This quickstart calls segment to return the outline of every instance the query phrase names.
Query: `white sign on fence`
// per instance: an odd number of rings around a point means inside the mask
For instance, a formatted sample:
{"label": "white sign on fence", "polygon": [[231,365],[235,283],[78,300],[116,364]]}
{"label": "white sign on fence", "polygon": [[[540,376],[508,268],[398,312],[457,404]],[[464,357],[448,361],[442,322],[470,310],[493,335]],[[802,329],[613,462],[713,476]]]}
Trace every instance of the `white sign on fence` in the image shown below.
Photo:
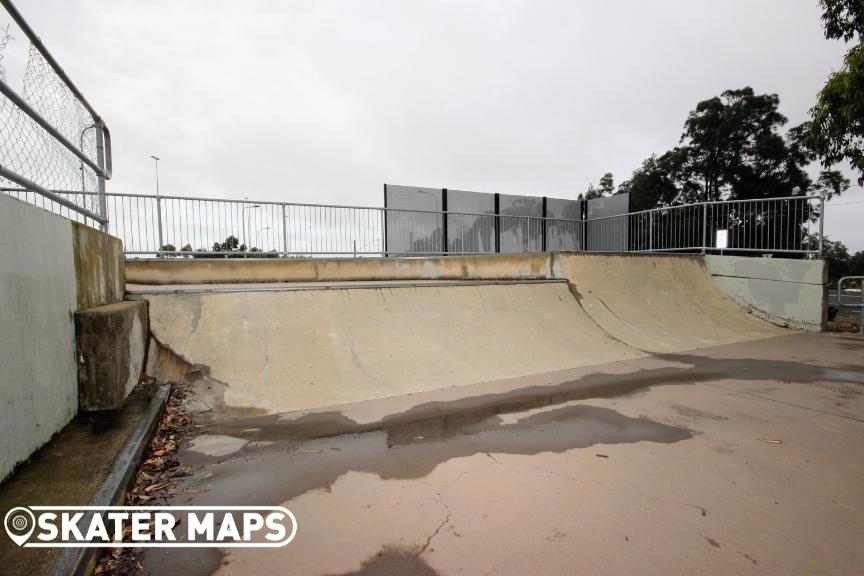
{"label": "white sign on fence", "polygon": [[716,232],[715,247],[722,249],[728,248],[728,230],[724,229],[722,230],[717,230]]}

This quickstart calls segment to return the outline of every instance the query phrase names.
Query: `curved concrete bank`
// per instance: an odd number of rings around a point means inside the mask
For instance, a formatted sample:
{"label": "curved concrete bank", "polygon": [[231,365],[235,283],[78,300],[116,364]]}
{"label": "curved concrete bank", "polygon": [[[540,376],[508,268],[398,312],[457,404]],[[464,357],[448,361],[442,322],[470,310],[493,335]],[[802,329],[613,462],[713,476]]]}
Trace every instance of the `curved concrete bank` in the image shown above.
{"label": "curved concrete bank", "polygon": [[646,355],[606,334],[580,309],[563,281],[535,284],[445,286],[293,291],[264,291],[149,295],[151,333],[163,344],[188,361],[209,367],[215,402],[237,408],[253,408],[273,413],[292,411],[554,371]]}
{"label": "curved concrete bank", "polygon": [[[772,337],[789,333],[748,313],[728,299],[712,279],[701,256],[678,256],[557,253],[525,257],[499,256],[448,259],[246,262],[229,260],[192,264],[190,278],[201,284],[134,287],[132,297],[149,299],[151,330],[156,339],[187,362],[209,367],[207,403],[277,413],[565,370],[656,353],[668,353]],[[176,277],[188,261],[151,262],[138,269],[161,277]],[[208,282],[252,275],[275,282],[270,284],[231,283],[219,286]]]}
{"label": "curved concrete bank", "polygon": [[574,295],[588,315],[605,331],[617,339],[641,350],[652,352],[674,352],[763,338],[788,333],[744,312],[725,297],[707,274],[700,257],[648,257],[636,255],[558,254],[553,263],[553,274],[568,279]]}

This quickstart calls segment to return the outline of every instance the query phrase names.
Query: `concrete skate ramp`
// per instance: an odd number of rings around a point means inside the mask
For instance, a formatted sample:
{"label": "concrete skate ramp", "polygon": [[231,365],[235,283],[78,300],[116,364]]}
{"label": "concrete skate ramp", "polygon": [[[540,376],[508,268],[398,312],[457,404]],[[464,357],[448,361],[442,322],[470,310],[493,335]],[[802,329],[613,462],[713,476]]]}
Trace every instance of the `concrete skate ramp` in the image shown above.
{"label": "concrete skate ramp", "polygon": [[572,292],[590,318],[607,333],[635,348],[650,352],[674,352],[763,338],[790,333],[745,312],[722,294],[706,272],[701,258],[684,256],[677,257],[636,255],[558,254],[552,264],[555,277],[565,277],[569,280]]}
{"label": "concrete skate ramp", "polygon": [[232,407],[247,407],[277,413],[542,373],[643,356],[641,352],[608,335],[581,309],[563,280],[543,283],[266,291],[149,294],[151,331],[159,341],[189,362],[209,366],[211,378],[225,384],[213,383],[218,401]]}

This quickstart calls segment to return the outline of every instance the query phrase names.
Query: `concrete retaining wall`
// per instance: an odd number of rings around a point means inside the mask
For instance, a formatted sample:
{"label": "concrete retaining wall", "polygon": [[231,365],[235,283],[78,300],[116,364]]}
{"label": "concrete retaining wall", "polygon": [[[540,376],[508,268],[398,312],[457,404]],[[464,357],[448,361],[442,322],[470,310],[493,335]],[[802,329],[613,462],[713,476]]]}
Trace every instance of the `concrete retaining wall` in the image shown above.
{"label": "concrete retaining wall", "polygon": [[120,240],[0,193],[0,291],[0,480],[67,424],[77,412],[78,398],[74,313],[82,307],[118,299],[122,293],[123,282],[122,247]]}
{"label": "concrete retaining wall", "polygon": [[810,331],[820,331],[825,328],[826,312],[827,268],[822,260],[786,259],[707,255],[704,259],[706,269],[714,282],[726,296],[751,313],[775,324]]}

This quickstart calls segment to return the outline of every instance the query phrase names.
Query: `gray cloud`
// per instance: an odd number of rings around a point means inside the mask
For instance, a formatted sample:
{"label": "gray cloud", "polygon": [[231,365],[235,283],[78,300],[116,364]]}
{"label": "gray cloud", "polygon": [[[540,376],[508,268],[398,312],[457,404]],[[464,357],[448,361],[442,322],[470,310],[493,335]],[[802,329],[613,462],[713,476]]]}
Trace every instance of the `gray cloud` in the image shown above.
{"label": "gray cloud", "polygon": [[[750,85],[758,91],[778,93],[791,125],[803,121],[829,71],[840,66],[845,46],[823,40],[817,1],[762,0],[629,2],[405,0],[285,1],[185,1],[179,2],[31,0],[20,9],[111,126],[115,145],[115,178],[108,189],[117,192],[153,192],[152,153],[161,155],[162,191],[167,194],[380,205],[382,182],[574,197],[608,170],[621,182],[647,156],[676,144],[687,114],[697,103],[726,89]],[[859,231],[864,202],[829,210],[828,233],[864,250],[864,235]],[[864,199],[857,187],[837,202]]]}

